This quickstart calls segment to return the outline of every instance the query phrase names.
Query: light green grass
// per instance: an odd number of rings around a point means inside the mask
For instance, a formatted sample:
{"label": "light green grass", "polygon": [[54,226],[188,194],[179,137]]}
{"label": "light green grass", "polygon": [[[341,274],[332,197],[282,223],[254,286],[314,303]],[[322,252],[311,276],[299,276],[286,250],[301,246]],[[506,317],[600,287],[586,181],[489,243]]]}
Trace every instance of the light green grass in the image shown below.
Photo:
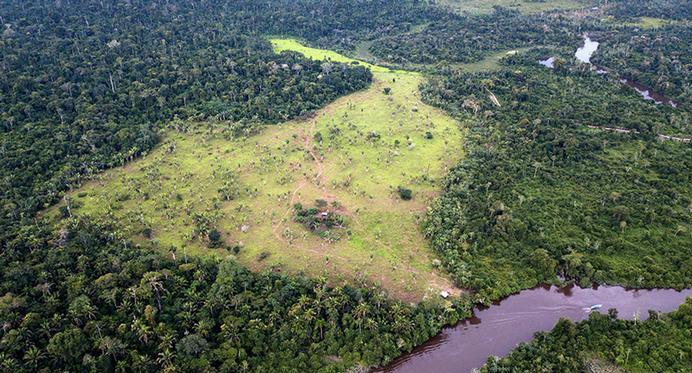
{"label": "light green grass", "polygon": [[511,50],[492,53],[487,54],[483,59],[477,62],[469,63],[458,64],[454,65],[456,67],[464,71],[469,72],[473,72],[492,71],[500,69],[501,65],[500,64],[501,59],[514,53],[522,53],[531,49],[531,47],[526,47],[524,48],[519,48]]}
{"label": "light green grass", "polygon": [[648,17],[641,17],[633,19],[622,19],[611,16],[608,16],[602,20],[606,22],[618,27],[637,27],[643,29],[653,29],[660,28],[668,26],[679,25],[683,24],[683,22],[676,20]]}
{"label": "light green grass", "polygon": [[659,28],[676,23],[676,21],[658,18],[648,17],[640,17],[638,22],[632,23],[628,23],[628,25],[638,26],[644,29],[650,29]]}
{"label": "light green grass", "polygon": [[439,0],[440,4],[447,6],[458,12],[467,12],[473,14],[486,14],[493,11],[493,6],[498,5],[507,8],[517,10],[525,14],[531,14],[554,10],[570,10],[583,8],[589,6],[589,3],[573,0],[548,0],[540,2],[536,1],[516,0]]}
{"label": "light green grass", "polygon": [[[194,214],[205,214],[221,232],[227,244],[243,246],[237,260],[254,269],[273,267],[288,271],[324,275],[335,281],[361,279],[381,285],[397,298],[416,301],[431,291],[454,290],[450,281],[433,270],[430,249],[420,230],[418,221],[440,189],[440,180],[461,157],[462,134],[458,123],[443,112],[421,103],[418,90],[422,75],[364,64],[374,71],[374,82],[370,88],[341,98],[319,111],[314,118],[265,127],[259,134],[246,138],[226,139],[219,123],[195,124],[191,133],[169,131],[163,143],[148,156],[124,167],[108,171],[70,196],[80,207],[72,207],[75,213],[95,217],[109,215],[137,242],[145,245],[149,241],[141,233],[146,226],[153,230],[154,240],[164,247],[177,247],[176,255],[229,254],[224,250],[207,249],[204,238],[193,238]],[[343,205],[337,211],[346,216],[348,234],[335,243],[318,237],[293,221],[293,202],[311,207],[318,198]],[[313,58],[344,62],[353,60],[333,52],[304,47],[295,41],[273,39],[272,43],[278,51],[292,48]],[[238,174],[243,192],[233,201],[222,201],[219,192],[229,171]],[[395,191],[400,184],[414,190],[414,200],[403,202]],[[271,254],[261,262],[257,258],[263,251]],[[318,143],[314,137],[319,131],[324,141]],[[385,86],[391,88],[391,95],[382,93]],[[432,139],[425,138],[426,132],[432,133]],[[317,155],[318,162],[308,152]]]}
{"label": "light green grass", "polygon": [[291,51],[300,53],[311,59],[318,60],[326,60],[343,63],[355,64],[369,68],[372,72],[387,72],[391,71],[387,68],[375,65],[362,61],[351,58],[330,50],[319,49],[306,46],[294,39],[271,38],[269,40],[275,52],[280,53],[284,51]]}

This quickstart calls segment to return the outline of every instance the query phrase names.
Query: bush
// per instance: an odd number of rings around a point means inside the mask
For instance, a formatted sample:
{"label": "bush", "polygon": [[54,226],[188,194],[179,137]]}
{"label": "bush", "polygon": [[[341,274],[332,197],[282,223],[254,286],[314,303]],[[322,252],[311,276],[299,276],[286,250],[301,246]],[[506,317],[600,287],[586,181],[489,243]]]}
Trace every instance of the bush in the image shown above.
{"label": "bush", "polygon": [[209,241],[208,243],[208,247],[213,248],[219,247],[221,243],[221,233],[216,229],[214,229],[209,232],[208,237]]}
{"label": "bush", "polygon": [[412,190],[401,186],[400,185],[397,189],[399,195],[402,200],[411,200],[412,198]]}

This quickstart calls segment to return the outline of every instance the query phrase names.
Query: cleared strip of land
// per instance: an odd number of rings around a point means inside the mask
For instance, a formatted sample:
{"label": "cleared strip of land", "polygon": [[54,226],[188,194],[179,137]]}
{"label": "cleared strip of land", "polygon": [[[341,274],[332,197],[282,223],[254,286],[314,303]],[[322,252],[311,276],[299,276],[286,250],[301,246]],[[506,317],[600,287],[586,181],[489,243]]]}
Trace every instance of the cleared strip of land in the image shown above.
{"label": "cleared strip of land", "polygon": [[[200,227],[216,227],[226,245],[239,247],[238,260],[249,267],[324,275],[334,282],[361,280],[383,286],[392,296],[415,302],[427,294],[455,290],[450,281],[433,268],[433,256],[419,228],[419,220],[440,189],[439,181],[462,156],[461,147],[462,133],[457,122],[445,113],[420,102],[418,87],[423,78],[420,74],[388,69],[363,63],[374,72],[374,82],[370,88],[341,98],[319,111],[311,118],[261,128],[260,134],[238,138],[225,137],[224,123],[177,123],[172,126],[191,128],[187,131],[171,130],[158,148],[148,156],[121,168],[109,171],[69,196],[72,212],[96,217],[107,214],[137,242],[145,246],[150,240],[175,249],[169,255],[230,255],[226,249],[210,249]],[[346,220],[337,240],[322,238],[293,221],[295,202],[311,208],[317,200],[323,200]],[[316,59],[350,63],[355,61],[333,52],[309,48],[293,40],[273,39],[275,51],[294,50]],[[400,186],[413,190],[413,200],[403,201],[396,190]]]}

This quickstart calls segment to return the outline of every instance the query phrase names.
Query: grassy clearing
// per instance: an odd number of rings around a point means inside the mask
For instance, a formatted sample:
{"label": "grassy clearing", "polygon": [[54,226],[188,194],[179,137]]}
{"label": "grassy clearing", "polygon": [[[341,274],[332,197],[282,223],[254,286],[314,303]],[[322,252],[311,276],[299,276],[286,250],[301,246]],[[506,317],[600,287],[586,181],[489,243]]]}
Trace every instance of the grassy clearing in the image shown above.
{"label": "grassy clearing", "polygon": [[630,19],[617,18],[613,16],[609,16],[602,19],[605,22],[613,25],[617,27],[637,27],[646,30],[661,28],[668,26],[679,25],[682,23],[680,21],[674,20],[650,17],[646,17],[646,16]]}
{"label": "grassy clearing", "polygon": [[[419,220],[439,189],[439,181],[461,157],[461,133],[457,122],[443,112],[422,103],[417,90],[422,78],[419,74],[396,71],[365,64],[373,69],[375,80],[370,88],[339,99],[318,112],[313,118],[263,128],[258,135],[233,139],[223,135],[223,124],[206,123],[191,125],[189,131],[170,131],[163,143],[148,156],[121,168],[112,170],[70,195],[73,213],[96,217],[106,215],[116,220],[135,241],[144,244],[154,239],[164,247],[176,247],[176,255],[229,255],[225,249],[208,249],[205,236],[195,232],[201,220],[218,229],[227,246],[241,245],[238,260],[253,269],[268,268],[326,276],[334,281],[361,279],[380,285],[396,297],[414,302],[430,291],[453,290],[451,282],[434,271],[430,250],[419,229]],[[293,203],[311,207],[317,199],[326,200],[334,210],[346,217],[344,237],[334,243],[319,237],[293,221]],[[295,41],[273,39],[272,43],[277,51],[296,50],[309,57],[344,62],[354,61],[333,52],[304,47]],[[401,201],[396,190],[399,185],[413,189],[413,200]],[[220,192],[225,185],[238,191],[232,200],[225,200]]]}
{"label": "grassy clearing", "polygon": [[639,27],[643,29],[653,29],[681,23],[679,21],[663,19],[662,18],[644,17],[639,17],[638,22],[624,22],[625,25]]}
{"label": "grassy clearing", "polygon": [[520,48],[512,50],[506,51],[502,51],[488,54],[485,58],[477,62],[472,63],[456,64],[455,66],[463,71],[468,72],[473,72],[492,71],[500,69],[500,60],[504,57],[518,53],[524,53],[532,48],[528,47],[526,48]]}
{"label": "grassy clearing", "polygon": [[511,9],[515,9],[525,14],[531,14],[554,10],[566,10],[579,9],[588,6],[588,3],[574,0],[554,0],[538,1],[516,0],[439,0],[440,3],[458,12],[467,12],[473,14],[486,14],[492,12],[494,6],[500,6]]}
{"label": "grassy clearing", "polygon": [[318,60],[331,60],[329,61],[360,65],[366,67],[375,73],[376,72],[389,72],[391,71],[387,68],[375,65],[348,57],[333,51],[308,47],[302,44],[298,41],[294,39],[288,39],[272,38],[270,41],[275,52],[280,53],[286,51],[291,51],[300,53],[311,59]]}

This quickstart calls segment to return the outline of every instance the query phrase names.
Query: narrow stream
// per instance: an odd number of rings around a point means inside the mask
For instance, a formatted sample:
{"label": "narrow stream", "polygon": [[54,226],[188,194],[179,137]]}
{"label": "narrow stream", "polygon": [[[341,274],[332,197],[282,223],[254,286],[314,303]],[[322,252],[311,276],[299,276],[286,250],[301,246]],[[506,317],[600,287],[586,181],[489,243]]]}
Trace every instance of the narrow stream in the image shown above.
{"label": "narrow stream", "polygon": [[657,104],[664,104],[669,105],[676,109],[677,105],[677,102],[663,95],[653,91],[650,88],[636,82],[627,79],[621,78],[620,82],[628,86],[636,91],[646,100],[650,100]]}
{"label": "narrow stream", "polygon": [[554,286],[545,286],[523,291],[494,304],[488,308],[476,308],[473,317],[463,321],[452,327],[445,328],[436,336],[414,350],[375,372],[408,372],[463,373],[481,367],[489,355],[503,356],[509,353],[518,343],[531,340],[534,332],[550,330],[561,317],[576,321],[585,320],[590,313],[583,309],[595,304],[602,304],[602,308],[597,312],[606,313],[611,308],[617,308],[620,318],[625,319],[637,318],[644,321],[648,316],[648,309],[666,313],[675,310],[688,296],[692,296],[692,289],[678,291],[670,289],[632,290],[614,286],[603,286],[583,289],[578,287],[558,288]]}

